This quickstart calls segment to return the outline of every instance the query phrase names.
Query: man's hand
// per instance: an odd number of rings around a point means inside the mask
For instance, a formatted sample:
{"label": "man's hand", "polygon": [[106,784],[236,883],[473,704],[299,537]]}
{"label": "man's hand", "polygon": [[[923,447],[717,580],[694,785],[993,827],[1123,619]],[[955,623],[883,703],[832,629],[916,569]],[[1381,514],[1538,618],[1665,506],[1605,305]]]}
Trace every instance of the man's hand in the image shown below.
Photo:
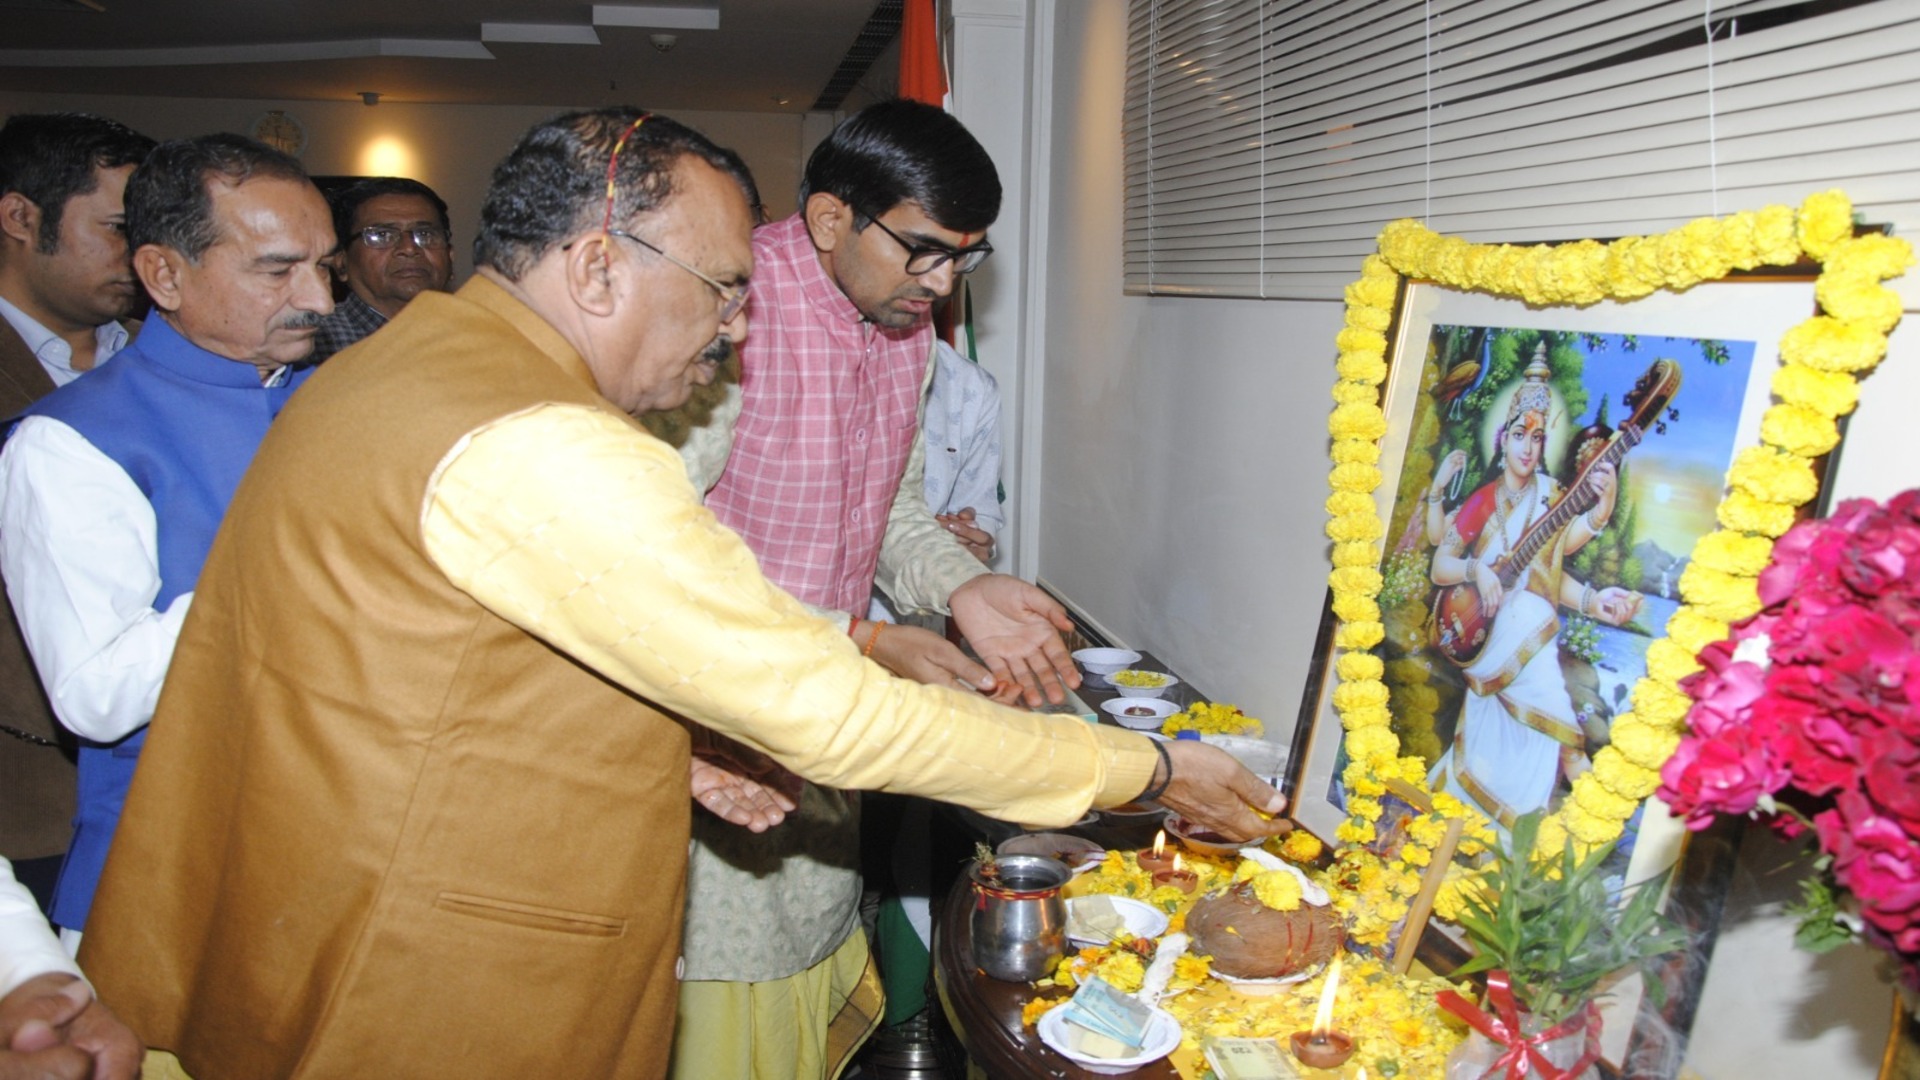
{"label": "man's hand", "polygon": [[957,627],[1002,685],[1018,684],[1029,707],[1065,701],[1067,690],[1078,687],[1082,681],[1060,634],[1073,628],[1072,620],[1055,600],[1037,586],[1007,575],[989,574],[971,579],[951,594],[948,602]]}
{"label": "man's hand", "polygon": [[968,507],[955,513],[935,515],[936,520],[951,533],[983,564],[989,563],[993,557],[995,540],[993,534],[975,526],[976,516],[974,508]]}
{"label": "man's hand", "polygon": [[728,822],[759,833],[781,823],[787,813],[795,810],[802,780],[764,754],[714,734],[711,744],[696,746],[691,761],[691,794],[696,804]]}
{"label": "man's hand", "polygon": [[[1291,832],[1292,823],[1278,816],[1286,807],[1286,799],[1277,790],[1262,781],[1237,760],[1219,748],[1193,740],[1172,740],[1164,744],[1173,768],[1170,784],[1157,801],[1200,827],[1240,841]],[[1273,817],[1267,820],[1255,814],[1255,810]]]}
{"label": "man's hand", "polygon": [[86,982],[65,973],[50,973],[31,979],[0,1000],[0,1080],[85,1080],[132,1080],[140,1071],[142,1051],[141,1041],[102,1004],[95,1000]]}
{"label": "man's hand", "polygon": [[[1016,684],[997,681],[993,674],[940,635],[918,627],[887,624],[880,632],[870,656],[876,662],[896,675],[929,685],[957,686],[992,696],[1003,703],[1011,701],[1018,691]],[[851,635],[857,643],[869,640],[875,624],[861,619]]]}

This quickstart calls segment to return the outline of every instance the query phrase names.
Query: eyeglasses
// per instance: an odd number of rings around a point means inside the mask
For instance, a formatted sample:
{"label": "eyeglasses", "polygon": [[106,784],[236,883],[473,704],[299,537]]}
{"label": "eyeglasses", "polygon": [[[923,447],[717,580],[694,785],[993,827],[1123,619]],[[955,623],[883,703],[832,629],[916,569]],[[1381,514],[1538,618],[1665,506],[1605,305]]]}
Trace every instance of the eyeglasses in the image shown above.
{"label": "eyeglasses", "polygon": [[424,250],[438,250],[450,245],[450,232],[436,227],[399,228],[390,226],[374,225],[357,229],[355,234],[367,247],[377,250],[383,250],[395,246],[402,236],[410,236],[414,244]]}
{"label": "eyeglasses", "polygon": [[749,297],[749,288],[745,285],[726,285],[665,251],[652,243],[623,230],[608,228],[607,234],[624,238],[642,246],[698,278],[718,293],[720,300],[720,323],[724,325],[733,321],[745,306]]}
{"label": "eyeglasses", "polygon": [[956,249],[942,245],[921,245],[912,243],[889,228],[875,216],[863,215],[907,251],[906,273],[913,276],[924,275],[951,261],[957,274],[965,275],[976,269],[994,250],[986,241],[963,248]]}

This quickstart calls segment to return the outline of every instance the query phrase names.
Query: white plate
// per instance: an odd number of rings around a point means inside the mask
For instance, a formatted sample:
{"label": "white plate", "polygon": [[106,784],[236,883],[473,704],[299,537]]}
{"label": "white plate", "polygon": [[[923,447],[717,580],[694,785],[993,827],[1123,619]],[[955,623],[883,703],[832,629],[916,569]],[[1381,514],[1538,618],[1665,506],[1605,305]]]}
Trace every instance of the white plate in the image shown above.
{"label": "white plate", "polygon": [[1276,993],[1285,986],[1301,982],[1309,978],[1326,965],[1320,964],[1289,976],[1274,978],[1240,978],[1227,975],[1217,970],[1209,970],[1212,976],[1226,983],[1237,992],[1250,996],[1266,996]]}
{"label": "white plate", "polygon": [[[1167,930],[1169,919],[1165,913],[1149,904],[1130,898],[1108,895],[1114,909],[1123,919],[1127,932],[1138,938],[1156,938]],[[1080,947],[1104,945],[1109,941],[1075,936],[1069,931],[1069,941]],[[1069,929],[1072,926],[1071,915],[1072,908],[1084,898],[1070,898],[1068,902],[1069,912]]]}
{"label": "white plate", "polygon": [[1078,1054],[1068,1048],[1065,1016],[1066,1006],[1061,1006],[1051,1010],[1042,1016],[1037,1025],[1042,1040],[1051,1048],[1087,1071],[1102,1075],[1120,1075],[1132,1072],[1143,1066],[1168,1055],[1181,1043],[1181,1029],[1179,1023],[1171,1014],[1156,1008],[1147,1025],[1145,1041],[1138,1055],[1122,1058],[1096,1058]]}

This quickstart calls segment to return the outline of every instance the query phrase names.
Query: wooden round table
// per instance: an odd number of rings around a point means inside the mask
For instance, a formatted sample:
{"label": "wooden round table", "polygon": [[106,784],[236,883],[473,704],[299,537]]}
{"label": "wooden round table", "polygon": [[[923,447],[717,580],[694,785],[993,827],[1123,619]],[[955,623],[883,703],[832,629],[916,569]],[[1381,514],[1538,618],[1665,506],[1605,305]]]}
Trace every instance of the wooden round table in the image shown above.
{"label": "wooden round table", "polygon": [[[1021,1009],[1037,995],[1031,984],[998,981],[977,970],[971,958],[970,918],[973,896],[969,880],[963,875],[946,895],[935,924],[933,949],[936,985],[945,1014],[973,1061],[991,1078],[1031,1078],[1035,1080],[1075,1080],[1098,1077],[1048,1047],[1034,1029],[1021,1026]],[[1156,1080],[1174,1080],[1180,1075],[1165,1058],[1125,1075]]]}

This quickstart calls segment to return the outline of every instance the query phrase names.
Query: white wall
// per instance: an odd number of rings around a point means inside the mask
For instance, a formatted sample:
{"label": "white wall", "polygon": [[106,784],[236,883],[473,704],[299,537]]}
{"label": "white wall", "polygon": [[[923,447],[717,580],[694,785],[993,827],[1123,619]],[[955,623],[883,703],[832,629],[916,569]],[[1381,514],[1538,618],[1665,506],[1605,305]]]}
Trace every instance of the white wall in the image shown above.
{"label": "white wall", "polygon": [[[73,94],[31,94],[0,91],[0,114],[81,110],[109,116],[162,141],[219,131],[250,134],[255,121],[271,108],[295,116],[308,133],[302,162],[313,175],[406,175],[429,185],[448,202],[455,237],[456,281],[471,271],[471,245],[492,168],[528,128],[564,109],[533,106],[382,104],[374,107],[342,102],[137,97]],[[752,169],[770,213],[777,218],[792,213],[803,158],[802,117],[792,113],[674,112],[674,118],[739,151]]]}
{"label": "white wall", "polygon": [[[1034,60],[1036,123],[1048,133],[1032,167],[1043,191],[1044,252],[1037,259],[1044,349],[1037,422],[1028,431],[1041,445],[1037,488],[1027,494],[1039,519],[1038,574],[1121,640],[1156,652],[1211,694],[1265,717],[1283,739],[1297,712],[1324,598],[1327,418],[1339,305],[1123,296],[1120,237],[1126,5],[1104,0],[1038,0],[1034,40],[1049,43]],[[1794,952],[1777,904],[1791,893],[1785,874],[1770,873],[1770,839],[1755,835],[1746,846],[1727,929],[1711,970],[1688,1067],[1709,1080],[1808,1077],[1836,1080],[1874,1076],[1891,996],[1863,950],[1817,960]],[[1920,482],[1911,406],[1920,396],[1920,321],[1909,315],[1851,424],[1835,495],[1883,497]],[[1910,309],[1917,294],[1911,280],[1902,286]]]}

